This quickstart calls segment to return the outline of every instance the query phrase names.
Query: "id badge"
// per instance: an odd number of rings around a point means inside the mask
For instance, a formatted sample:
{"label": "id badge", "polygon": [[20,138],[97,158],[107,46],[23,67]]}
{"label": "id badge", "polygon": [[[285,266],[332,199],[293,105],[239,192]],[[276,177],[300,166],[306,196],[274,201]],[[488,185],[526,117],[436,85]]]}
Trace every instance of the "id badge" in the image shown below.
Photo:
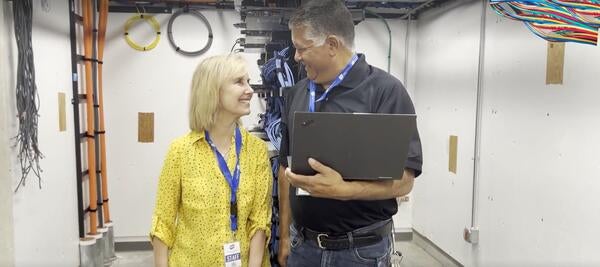
{"label": "id badge", "polygon": [[310,196],[310,193],[309,192],[304,190],[300,188],[297,188],[296,193],[297,196]]}
{"label": "id badge", "polygon": [[[300,188],[296,188],[296,195],[299,196],[310,196],[310,193]],[[288,164],[288,166],[291,170],[292,166],[292,158],[293,157],[289,156],[287,158]]]}
{"label": "id badge", "polygon": [[234,242],[224,244],[224,251],[225,267],[242,267],[241,256],[240,242],[236,241]]}

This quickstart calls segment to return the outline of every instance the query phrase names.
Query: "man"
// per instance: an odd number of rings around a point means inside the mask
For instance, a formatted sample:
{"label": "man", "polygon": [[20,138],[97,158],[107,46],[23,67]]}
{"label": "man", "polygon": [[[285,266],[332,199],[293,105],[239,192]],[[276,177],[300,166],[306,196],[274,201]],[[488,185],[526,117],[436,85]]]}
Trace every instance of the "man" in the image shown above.
{"label": "man", "polygon": [[[307,3],[294,14],[289,23],[292,34],[292,41],[296,49],[295,60],[303,64],[308,77],[300,81],[285,94],[285,109],[282,115],[282,140],[280,154],[279,188],[280,198],[280,236],[279,263],[283,266],[390,266],[391,227],[391,218],[397,211],[396,198],[407,194],[412,190],[414,178],[421,173],[422,160],[420,139],[417,132],[412,139],[403,177],[399,180],[379,181],[345,181],[338,172],[312,159],[308,162],[317,173],[313,176],[304,176],[292,173],[288,167],[287,158],[294,132],[288,130],[288,126],[293,124],[294,111],[387,113],[398,114],[414,114],[414,106],[402,83],[389,74],[366,63],[364,55],[353,53],[354,25],[350,13],[341,0],[315,0]],[[296,191],[297,187],[308,191],[311,196],[297,196]],[[315,97],[311,99],[310,94],[314,89]],[[367,140],[356,140],[361,143]]]}

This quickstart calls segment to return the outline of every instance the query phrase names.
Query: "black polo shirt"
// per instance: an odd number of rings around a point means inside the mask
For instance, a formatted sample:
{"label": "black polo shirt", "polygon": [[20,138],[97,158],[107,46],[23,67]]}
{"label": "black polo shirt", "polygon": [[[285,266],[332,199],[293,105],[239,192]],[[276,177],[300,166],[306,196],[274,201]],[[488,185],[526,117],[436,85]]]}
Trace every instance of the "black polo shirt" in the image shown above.
{"label": "black polo shirt", "polygon": [[[368,64],[364,55],[359,54],[359,59],[341,84],[331,90],[326,100],[316,103],[315,112],[347,112],[402,114],[414,114],[415,110],[409,95],[400,81],[384,71]],[[316,231],[334,233],[344,233],[390,218],[397,212],[397,203],[394,199],[374,201],[343,201],[305,196],[296,196],[296,189],[291,185],[289,194],[293,220],[296,224]],[[295,111],[308,111],[309,92],[308,87],[308,79],[303,79],[284,93],[285,106],[282,116],[281,130],[282,134],[279,162],[284,166],[288,166],[287,159],[294,133],[288,131],[288,125],[293,125],[293,116]],[[413,137],[410,144],[406,167],[414,170],[417,177],[421,173],[422,161],[422,153],[418,131]],[[326,91],[322,86],[317,85],[316,100]]]}

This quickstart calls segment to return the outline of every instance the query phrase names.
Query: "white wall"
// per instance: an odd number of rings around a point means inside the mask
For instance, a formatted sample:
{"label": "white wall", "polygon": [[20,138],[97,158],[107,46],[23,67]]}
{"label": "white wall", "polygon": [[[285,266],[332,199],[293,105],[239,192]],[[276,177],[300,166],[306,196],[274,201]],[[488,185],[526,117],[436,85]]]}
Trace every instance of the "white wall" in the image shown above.
{"label": "white wall", "polygon": [[[409,40],[408,67],[407,76],[405,79],[406,42],[407,20],[389,19],[388,22],[392,36],[392,48],[390,69],[390,73],[404,83],[407,90],[415,102],[415,77],[416,39],[416,23],[411,21],[411,28],[409,32]],[[355,41],[356,51],[366,55],[367,62],[383,70],[387,70],[388,44],[388,32],[383,22],[379,19],[367,19],[356,26]],[[400,202],[398,212],[394,217],[395,230],[398,232],[412,232],[412,202],[410,196],[408,202]],[[408,79],[408,84],[405,83],[407,77]]]}
{"label": "white wall", "polygon": [[[596,140],[600,133],[600,124],[596,123],[600,113],[596,100],[600,98],[599,87],[600,47],[570,43],[566,44],[564,85],[545,86],[545,73],[547,42],[534,36],[519,23],[499,18],[488,9],[488,36],[486,43],[484,122],[482,145],[482,179],[480,195],[481,207],[481,222],[491,229],[499,229],[482,239],[490,243],[489,248],[481,251],[481,261],[494,263],[502,261],[532,263],[548,262],[548,266],[568,266],[599,265],[600,261],[598,238],[600,234],[600,208],[597,204],[600,199],[597,193],[600,188],[600,158],[598,154],[600,143]],[[496,210],[507,210],[508,219]],[[504,249],[504,256],[492,252]],[[527,248],[526,254],[521,251]]]}
{"label": "white wall", "polygon": [[[600,143],[595,140],[600,133],[600,128],[596,121],[600,113],[595,100],[600,97],[597,90],[599,61],[598,47],[567,43],[565,55],[564,85],[545,85],[545,73],[547,42],[533,35],[521,23],[499,17],[491,10],[487,9],[483,95],[479,212],[480,244],[474,246],[462,240],[462,229],[470,224],[474,126],[478,33],[481,5],[481,1],[459,1],[438,11],[433,11],[419,21],[419,32],[417,93],[424,152],[425,170],[415,189],[414,228],[466,266],[597,266],[600,262],[598,242],[600,217],[597,192],[600,185],[598,178]],[[447,173],[447,134],[459,135],[459,164],[457,176]],[[438,68],[447,63],[453,68]]]}
{"label": "white wall", "polygon": [[[233,24],[240,21],[239,14],[233,11],[201,11],[211,22],[214,37],[214,41],[208,53],[199,57],[185,57],[176,53],[164,37],[154,50],[146,52],[135,51],[126,44],[122,37],[124,23],[132,14],[113,13],[109,15],[109,29],[104,63],[105,71],[105,103],[106,109],[109,191],[111,202],[111,215],[115,225],[117,240],[145,240],[150,227],[150,220],[154,205],[158,175],[169,143],[172,139],[188,131],[187,121],[188,93],[192,74],[197,64],[209,55],[228,53],[235,40],[241,36]],[[356,51],[366,53],[368,62],[385,70],[387,66],[387,30],[380,20],[370,19],[357,25]],[[181,16],[175,22],[173,31],[177,44],[189,50],[196,49],[204,44],[205,33],[204,26],[193,17]],[[404,48],[405,22],[389,20],[393,35],[392,73],[402,81],[404,71]],[[137,112],[155,112],[155,142],[150,144],[137,143]],[[136,41],[142,43],[152,40],[153,34],[148,26],[142,24],[130,32]],[[255,99],[252,105],[252,114],[244,119],[244,125],[249,126],[256,124],[257,113],[264,111],[264,105]],[[399,216],[397,227],[410,230],[410,203],[403,203],[402,207],[404,216]],[[251,79],[257,81],[259,77],[256,61],[258,54],[248,54]],[[167,25],[170,15],[157,15],[163,33],[167,31]]]}
{"label": "white wall", "polygon": [[[71,106],[67,104],[67,132],[58,132],[58,92],[65,92],[69,100],[71,95],[70,70],[70,50],[68,24],[68,7],[66,1],[48,1],[49,9],[43,11],[39,1],[34,1],[32,41],[37,84],[40,102],[38,143],[45,158],[40,161],[42,169],[42,189],[38,188],[37,177],[30,175],[26,187],[22,187],[16,194],[12,195],[14,222],[14,257],[16,266],[30,266],[34,265],[53,266],[76,266],[79,262],[76,186],[72,117]],[[15,136],[18,125],[14,100],[14,93],[17,62],[17,51],[12,24],[12,7],[3,2],[2,5],[11,11],[4,10],[5,19],[10,24],[2,27],[5,31],[2,35],[3,44],[8,45],[9,56],[8,63],[8,92],[2,92],[9,97],[8,106],[2,105],[2,115],[8,118],[8,137]],[[8,188],[13,191],[20,178],[20,167],[16,157],[16,152],[11,144],[10,149],[11,155],[9,173],[12,178]],[[2,144],[9,142],[3,139]]]}
{"label": "white wall", "polygon": [[[435,9],[427,14],[421,16],[418,23],[416,96],[418,100],[416,106],[424,156],[423,174],[416,181],[413,192],[414,198],[414,229],[429,238],[453,257],[461,260],[471,257],[471,245],[461,240],[462,233],[465,226],[470,226],[471,216],[471,208],[475,119],[479,29],[480,5],[474,4],[464,4],[465,1],[457,1],[442,9]],[[458,135],[458,150],[457,175],[448,171],[449,135]]]}
{"label": "white wall", "polygon": [[[387,70],[388,42],[388,31],[381,19],[369,18],[359,23],[355,28],[355,41],[356,51],[360,53],[364,53],[369,64],[373,65],[385,71]],[[387,21],[391,31],[392,37],[392,48],[390,73],[404,83],[405,79],[404,75],[405,69],[406,26],[407,20],[389,19]],[[409,41],[409,50],[408,85],[405,85],[414,101],[414,70],[415,70],[413,57],[416,57],[415,51],[416,47],[416,23],[412,20]]]}
{"label": "white wall", "polygon": [[13,38],[9,34],[8,28],[12,25],[9,20],[10,16],[9,12],[10,6],[8,2],[4,1],[0,3],[0,13],[2,17],[0,20],[0,60],[4,64],[0,64],[0,237],[0,266],[13,266],[14,262],[14,247],[12,198],[11,183],[12,179],[9,173],[9,135],[8,131],[9,121],[8,111],[9,95],[9,82],[12,71],[12,62],[9,58],[11,51],[9,46],[13,44],[8,41]]}

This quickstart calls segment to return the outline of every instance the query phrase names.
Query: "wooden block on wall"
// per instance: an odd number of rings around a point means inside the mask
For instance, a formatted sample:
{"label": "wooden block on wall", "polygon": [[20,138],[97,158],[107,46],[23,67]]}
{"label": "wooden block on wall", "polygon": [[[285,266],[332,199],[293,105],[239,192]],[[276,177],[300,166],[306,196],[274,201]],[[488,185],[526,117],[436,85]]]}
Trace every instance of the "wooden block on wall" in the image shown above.
{"label": "wooden block on wall", "polygon": [[450,136],[449,141],[449,171],[455,174],[457,173],[457,149],[458,137],[456,136]]}
{"label": "wooden block on wall", "polygon": [[561,42],[562,43],[554,42],[548,42],[547,64],[546,79],[546,84],[563,84],[564,59],[565,48],[565,44]]}
{"label": "wooden block on wall", "polygon": [[66,131],[66,97],[65,93],[59,92],[58,95],[58,111],[59,131],[62,132]]}
{"label": "wooden block on wall", "polygon": [[144,113],[140,112],[139,114],[138,112],[138,142],[145,143],[150,143],[154,142],[154,113]]}

